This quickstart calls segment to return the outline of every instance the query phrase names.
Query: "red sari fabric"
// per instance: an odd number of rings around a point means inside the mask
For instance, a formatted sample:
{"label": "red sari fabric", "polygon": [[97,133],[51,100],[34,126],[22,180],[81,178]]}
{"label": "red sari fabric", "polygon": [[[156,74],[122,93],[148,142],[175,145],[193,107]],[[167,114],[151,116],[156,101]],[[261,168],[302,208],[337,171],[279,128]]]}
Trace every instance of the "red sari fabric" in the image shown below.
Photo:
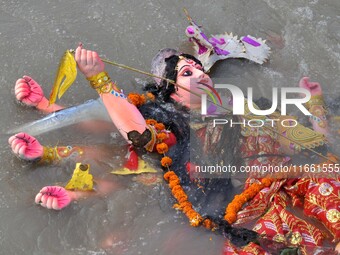
{"label": "red sari fabric", "polygon": [[[340,240],[340,184],[339,179],[320,178],[318,179],[296,178],[298,179],[279,179],[273,182],[271,186],[260,191],[238,214],[238,220],[234,225],[244,224],[257,219],[253,229],[260,234],[266,239],[285,244],[287,246],[300,247],[302,254],[312,254],[319,252],[318,254],[333,254],[333,248],[327,248],[323,247],[323,241],[327,238],[335,242]],[[243,141],[241,147],[242,156],[251,158],[245,161],[247,166],[255,166],[284,165],[290,160],[284,157],[251,157],[257,155],[276,155],[280,154],[280,144],[269,135],[263,134],[259,135],[251,135],[243,137]],[[263,255],[268,254],[265,248],[253,243],[241,248],[237,248],[227,241],[223,252],[224,255],[239,254],[259,254]],[[318,227],[314,226],[312,218],[316,219],[324,225],[327,230],[321,231]],[[258,181],[255,173],[246,182],[245,189],[252,183]],[[301,212],[297,216],[297,207]]]}

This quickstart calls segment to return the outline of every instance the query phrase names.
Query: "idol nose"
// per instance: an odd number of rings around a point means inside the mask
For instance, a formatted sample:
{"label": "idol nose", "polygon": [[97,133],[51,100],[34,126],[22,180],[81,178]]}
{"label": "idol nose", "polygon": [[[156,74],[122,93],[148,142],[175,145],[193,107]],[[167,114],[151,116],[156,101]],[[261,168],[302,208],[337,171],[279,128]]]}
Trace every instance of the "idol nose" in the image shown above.
{"label": "idol nose", "polygon": [[203,72],[199,75],[198,80],[199,78],[199,82],[204,83],[208,83],[209,81],[206,74]]}
{"label": "idol nose", "polygon": [[203,71],[199,70],[198,69],[199,74],[198,77],[201,81],[202,80],[207,78],[207,76]]}

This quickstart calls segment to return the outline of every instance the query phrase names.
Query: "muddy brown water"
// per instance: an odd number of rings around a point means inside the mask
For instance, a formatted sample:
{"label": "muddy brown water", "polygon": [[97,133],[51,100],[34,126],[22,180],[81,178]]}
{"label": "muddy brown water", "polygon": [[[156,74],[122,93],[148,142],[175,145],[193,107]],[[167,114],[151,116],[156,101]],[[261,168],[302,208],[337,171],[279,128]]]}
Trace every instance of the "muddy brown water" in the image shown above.
{"label": "muddy brown water", "polygon": [[[160,48],[171,47],[186,51],[191,49],[183,31],[188,24],[181,8],[186,7],[191,15],[207,34],[231,32],[240,36],[249,34],[267,39],[272,49],[270,61],[262,66],[239,60],[229,60],[217,64],[211,72],[212,76],[242,87],[254,86],[259,96],[270,96],[271,87],[296,86],[301,77],[309,76],[323,85],[324,93],[328,99],[333,99],[340,95],[339,72],[339,52],[340,28],[339,18],[340,4],[337,0],[300,0],[296,1],[262,0],[167,1],[163,0],[128,1],[108,0],[82,1],[78,0],[38,1],[1,0],[0,9],[0,35],[1,65],[0,71],[1,115],[0,218],[0,254],[35,254],[39,255],[60,254],[149,254],[221,254],[224,239],[210,232],[189,227],[187,219],[173,209],[168,189],[163,182],[150,187],[133,181],[131,177],[118,177],[109,175],[100,170],[100,164],[94,164],[94,172],[103,176],[117,185],[115,191],[104,197],[94,197],[74,203],[63,211],[49,211],[34,204],[34,196],[42,186],[66,182],[72,171],[72,163],[49,166],[38,166],[22,162],[12,155],[7,143],[8,135],[3,134],[12,127],[40,118],[41,114],[34,110],[18,105],[14,99],[13,88],[16,79],[25,74],[30,75],[42,85],[45,93],[49,94],[60,57],[66,49],[73,48],[81,41],[86,48],[96,50],[103,57],[148,71],[150,60]],[[37,137],[44,144],[90,144],[109,141],[110,137],[106,134],[94,136],[90,133],[80,134],[71,127]],[[76,105],[97,96],[79,73],[76,83],[59,102],[66,106]],[[108,67],[111,76],[127,92],[138,90],[147,77],[124,70]]]}

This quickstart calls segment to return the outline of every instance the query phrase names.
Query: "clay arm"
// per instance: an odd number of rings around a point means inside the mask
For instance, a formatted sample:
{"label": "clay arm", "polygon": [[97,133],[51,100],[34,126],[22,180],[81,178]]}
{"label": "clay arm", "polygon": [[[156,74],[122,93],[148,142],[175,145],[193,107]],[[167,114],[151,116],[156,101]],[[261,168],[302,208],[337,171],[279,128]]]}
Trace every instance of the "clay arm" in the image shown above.
{"label": "clay arm", "polygon": [[[113,94],[109,91],[104,93],[99,93],[108,112],[114,124],[125,139],[128,140],[127,133],[134,130],[138,131],[139,133],[143,133],[147,127],[144,118],[139,111],[134,105],[129,103],[126,98],[121,96],[119,92]],[[93,77],[103,72],[104,72],[105,68],[104,64],[96,52],[87,50],[82,48],[81,44],[76,50],[75,57],[76,61],[81,72],[88,78]],[[111,82],[111,86],[113,85]]]}

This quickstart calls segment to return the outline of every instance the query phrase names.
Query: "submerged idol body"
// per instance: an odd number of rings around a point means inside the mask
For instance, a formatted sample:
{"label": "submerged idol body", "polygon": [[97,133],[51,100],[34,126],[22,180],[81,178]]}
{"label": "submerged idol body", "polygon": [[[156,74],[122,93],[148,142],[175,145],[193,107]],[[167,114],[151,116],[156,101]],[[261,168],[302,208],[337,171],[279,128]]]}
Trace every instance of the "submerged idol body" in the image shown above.
{"label": "submerged idol body", "polygon": [[[239,126],[233,127],[226,125],[213,127],[210,121],[202,121],[198,113],[201,106],[201,97],[194,97],[188,90],[200,95],[205,92],[199,88],[202,83],[213,87],[212,79],[205,73],[201,62],[191,55],[179,53],[171,49],[165,49],[159,52],[152,62],[152,73],[175,81],[180,87],[158,79],[144,88],[152,95],[150,101],[139,100],[133,104],[111,80],[105,70],[105,66],[96,52],[83,49],[81,45],[76,50],[75,57],[78,67],[97,91],[114,125],[129,144],[130,152],[151,153],[159,149],[158,145],[164,143],[167,149],[160,152],[172,159],[172,164],[162,164],[166,179],[169,183],[173,194],[179,203],[179,207],[188,217],[192,226],[203,225],[223,233],[228,239],[223,254],[237,254],[243,251],[252,254],[267,254],[272,251],[287,248],[298,249],[304,254],[313,254],[319,250],[329,251],[321,245],[325,238],[321,230],[309,223],[309,217],[319,220],[332,237],[333,242],[339,241],[340,235],[339,209],[340,205],[340,183],[337,176],[307,177],[302,174],[298,176],[278,176],[250,175],[245,182],[244,192],[232,201],[224,195],[233,190],[233,183],[230,174],[221,178],[206,178],[193,174],[195,166],[214,164],[239,166],[278,166],[292,164],[289,156],[301,154],[306,161],[313,154],[302,148],[313,148],[326,155],[325,143],[330,135],[320,85],[303,78],[298,85],[310,91],[312,98],[307,105],[308,109],[315,116],[310,120],[314,130],[299,125],[291,130],[281,126],[276,126],[271,130]],[[14,153],[21,159],[33,161],[48,162],[59,161],[75,152],[79,158],[86,156],[86,148],[76,147],[64,155],[57,147],[51,148],[44,147],[33,137],[26,133],[19,133],[9,138],[9,143]],[[63,108],[55,104],[49,106],[40,86],[31,78],[26,76],[17,81],[15,88],[16,98],[25,104],[33,106],[44,112],[52,112]],[[43,187],[34,200],[45,208],[60,210],[84,194],[80,191],[74,191],[55,186]],[[239,229],[231,227],[251,222],[253,226],[253,230]],[[306,214],[305,219],[298,218],[293,212],[300,206]],[[265,239],[271,241],[262,247],[258,244]],[[239,121],[246,117],[227,116]],[[286,208],[291,201],[294,207],[291,211]],[[274,112],[275,118],[281,118],[279,112]],[[322,162],[321,158],[315,158],[315,164]],[[186,192],[182,197],[177,197],[178,192]],[[188,212],[195,212],[195,218]],[[176,181],[171,185],[171,178]]]}

